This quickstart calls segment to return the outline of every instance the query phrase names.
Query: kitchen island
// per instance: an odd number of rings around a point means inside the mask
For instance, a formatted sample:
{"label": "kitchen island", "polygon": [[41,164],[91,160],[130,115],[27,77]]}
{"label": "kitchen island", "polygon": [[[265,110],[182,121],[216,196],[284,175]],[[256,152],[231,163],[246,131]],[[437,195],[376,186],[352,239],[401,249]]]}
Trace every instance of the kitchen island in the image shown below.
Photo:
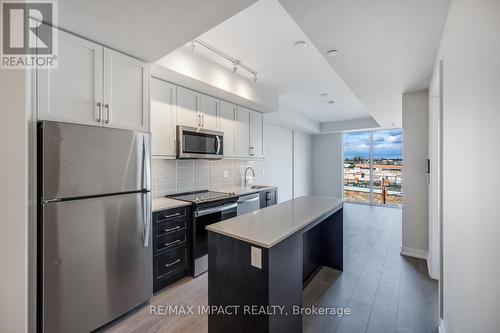
{"label": "kitchen island", "polygon": [[209,315],[208,332],[302,332],[302,315],[299,310],[302,306],[302,290],[323,265],[339,270],[343,270],[343,203],[341,199],[309,196],[305,196],[207,226],[208,234],[208,302],[213,310]]}

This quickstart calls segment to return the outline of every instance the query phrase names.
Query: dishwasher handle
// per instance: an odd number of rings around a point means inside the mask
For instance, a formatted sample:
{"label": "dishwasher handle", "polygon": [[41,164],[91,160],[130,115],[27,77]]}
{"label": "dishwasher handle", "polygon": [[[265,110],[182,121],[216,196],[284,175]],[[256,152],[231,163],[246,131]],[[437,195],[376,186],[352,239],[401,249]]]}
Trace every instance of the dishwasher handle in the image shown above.
{"label": "dishwasher handle", "polygon": [[238,203],[248,203],[257,201],[261,198],[258,196],[253,197],[248,199],[242,199],[244,200],[240,199],[238,201]]}

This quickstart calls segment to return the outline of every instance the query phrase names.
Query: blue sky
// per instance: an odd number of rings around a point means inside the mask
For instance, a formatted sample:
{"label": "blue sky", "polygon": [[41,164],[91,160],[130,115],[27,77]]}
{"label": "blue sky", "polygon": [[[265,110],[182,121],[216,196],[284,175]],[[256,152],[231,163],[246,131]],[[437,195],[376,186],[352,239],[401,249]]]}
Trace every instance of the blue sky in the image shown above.
{"label": "blue sky", "polygon": [[[403,138],[401,129],[396,129],[394,130],[386,130],[373,132],[374,152],[374,159],[383,158],[402,158],[402,142]],[[354,132],[344,134],[344,154],[345,158],[361,157],[365,158],[369,158],[370,132]]]}

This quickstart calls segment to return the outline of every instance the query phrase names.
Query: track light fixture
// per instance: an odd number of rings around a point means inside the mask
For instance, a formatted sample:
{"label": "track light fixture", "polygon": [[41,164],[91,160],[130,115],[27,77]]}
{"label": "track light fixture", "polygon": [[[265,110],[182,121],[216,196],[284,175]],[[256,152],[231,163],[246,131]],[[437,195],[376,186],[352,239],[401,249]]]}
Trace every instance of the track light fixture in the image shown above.
{"label": "track light fixture", "polygon": [[189,48],[192,54],[195,54],[196,50],[196,46],[193,40],[189,46]]}
{"label": "track light fixture", "polygon": [[192,41],[190,46],[191,50],[194,50],[196,44],[200,45],[211,51],[224,58],[232,63],[232,71],[235,75],[239,69],[243,69],[253,75],[252,81],[255,83],[257,80],[257,71],[243,64],[237,59],[230,56],[224,52],[219,50],[211,45],[199,39],[196,39]]}

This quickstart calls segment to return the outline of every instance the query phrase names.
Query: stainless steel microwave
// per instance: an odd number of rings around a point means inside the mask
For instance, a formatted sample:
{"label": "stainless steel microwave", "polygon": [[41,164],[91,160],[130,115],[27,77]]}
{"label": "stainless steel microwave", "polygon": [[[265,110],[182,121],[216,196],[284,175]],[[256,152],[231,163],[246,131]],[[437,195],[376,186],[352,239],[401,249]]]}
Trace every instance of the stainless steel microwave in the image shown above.
{"label": "stainless steel microwave", "polygon": [[182,126],[178,125],[177,128],[177,158],[182,159],[221,159],[223,156],[223,132],[192,127]]}

